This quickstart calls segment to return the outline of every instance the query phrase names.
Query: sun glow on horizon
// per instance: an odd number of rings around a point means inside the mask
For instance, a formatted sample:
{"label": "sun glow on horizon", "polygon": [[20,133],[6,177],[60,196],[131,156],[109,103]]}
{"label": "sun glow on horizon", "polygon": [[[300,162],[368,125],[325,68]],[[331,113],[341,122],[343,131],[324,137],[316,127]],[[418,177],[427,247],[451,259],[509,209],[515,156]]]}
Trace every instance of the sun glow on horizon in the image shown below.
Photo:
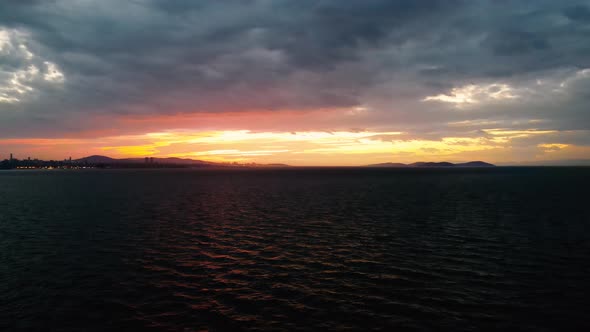
{"label": "sun glow on horizon", "polygon": [[351,166],[385,162],[454,161],[484,160],[494,162],[524,161],[524,157],[532,159],[561,157],[568,154],[581,155],[588,153],[588,149],[548,139],[538,145],[534,155],[523,156],[521,160],[515,141],[551,137],[556,131],[534,129],[516,130],[498,128],[485,130],[483,135],[444,137],[437,139],[426,139],[399,132],[347,131],[259,132],[247,130],[207,131],[172,130],[134,135],[112,136],[95,139],[80,138],[62,139],[1,139],[0,144],[13,147],[13,151],[29,151],[32,157],[46,158],[49,153],[63,152],[61,159],[70,156],[78,158],[94,154],[100,154],[118,158],[169,157],[190,158],[213,162],[264,163],[283,163],[298,166]]}

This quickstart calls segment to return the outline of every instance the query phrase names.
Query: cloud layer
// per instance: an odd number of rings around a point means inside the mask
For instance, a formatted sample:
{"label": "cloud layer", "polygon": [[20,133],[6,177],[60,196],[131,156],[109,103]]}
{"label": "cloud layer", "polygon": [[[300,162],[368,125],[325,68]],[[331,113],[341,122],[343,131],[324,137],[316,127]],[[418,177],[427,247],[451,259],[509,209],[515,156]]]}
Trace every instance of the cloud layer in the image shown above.
{"label": "cloud layer", "polygon": [[586,1],[492,1],[440,0],[418,1],[384,0],[297,0],[231,0],[223,1],[107,0],[97,1],[79,0],[23,1],[9,0],[0,2],[0,140],[27,138],[82,138],[87,139],[145,134],[150,132],[248,130],[255,132],[367,132],[381,140],[390,132],[404,133],[395,140],[443,142],[445,138],[490,139],[493,132],[539,132],[545,134],[509,137],[504,146],[532,158],[563,145],[582,149],[590,145],[590,9]]}

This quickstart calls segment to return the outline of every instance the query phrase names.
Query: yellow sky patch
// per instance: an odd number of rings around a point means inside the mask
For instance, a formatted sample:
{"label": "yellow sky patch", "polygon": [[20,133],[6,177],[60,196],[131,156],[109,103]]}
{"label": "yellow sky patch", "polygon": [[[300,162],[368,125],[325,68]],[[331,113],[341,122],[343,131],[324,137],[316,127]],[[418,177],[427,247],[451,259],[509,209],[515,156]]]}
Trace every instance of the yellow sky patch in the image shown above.
{"label": "yellow sky patch", "polygon": [[[506,162],[527,160],[516,147],[512,147],[512,140],[527,137],[541,137],[555,135],[555,131],[530,129],[526,130],[507,130],[499,128],[487,130],[482,137],[445,137],[437,140],[415,139],[402,139],[409,134],[398,132],[341,131],[335,132],[255,132],[245,130],[196,132],[180,131],[153,132],[139,135],[114,136],[97,139],[22,139],[0,140],[0,144],[8,145],[27,151],[34,151],[32,157],[47,158],[43,154],[49,151],[63,153],[64,157],[71,156],[77,158],[94,154],[104,154],[115,158],[144,157],[174,157],[189,158],[220,162],[231,162],[284,163],[294,165],[359,165],[384,162],[447,161],[467,161],[475,159],[482,159],[491,162]],[[587,150],[560,143],[536,144],[539,154],[535,158],[551,158],[558,155],[562,157],[569,155],[573,158]]]}

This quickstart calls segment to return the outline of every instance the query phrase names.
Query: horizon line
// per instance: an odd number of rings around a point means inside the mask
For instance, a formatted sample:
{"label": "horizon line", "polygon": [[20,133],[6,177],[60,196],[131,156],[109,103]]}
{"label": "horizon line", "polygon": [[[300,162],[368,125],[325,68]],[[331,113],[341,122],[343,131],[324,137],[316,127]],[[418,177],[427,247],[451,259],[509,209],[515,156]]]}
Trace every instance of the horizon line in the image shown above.
{"label": "horizon line", "polygon": [[[99,155],[95,154],[78,158],[69,157],[61,159],[45,159],[33,158],[29,156],[25,159],[20,159],[14,156],[11,152],[10,157],[14,160],[23,161],[58,162],[72,162],[94,157],[100,157],[115,160],[135,160],[139,161],[153,159],[175,159],[207,163],[214,165],[227,166],[235,165],[239,166],[258,165],[262,166],[266,165],[273,166],[271,165],[294,167],[359,167],[392,168],[402,168],[405,166],[411,166],[418,163],[444,163],[459,164],[481,162],[497,167],[555,167],[564,166],[579,167],[590,166],[590,159],[572,159],[552,160],[532,161],[510,162],[491,162],[480,160],[455,161],[439,160],[434,161],[428,159],[410,162],[404,162],[388,161],[380,163],[363,164],[355,165],[344,165],[340,164],[326,165],[311,164],[305,165],[294,165],[284,162],[263,163],[254,161],[248,162],[224,161],[213,161],[205,159],[195,159],[186,157],[168,156],[116,157],[112,157],[105,155]],[[386,166],[389,164],[399,164],[399,167],[393,166]],[[11,161],[9,159],[0,159],[1,162]],[[421,166],[412,166],[416,168]],[[434,166],[425,166],[429,168]]]}

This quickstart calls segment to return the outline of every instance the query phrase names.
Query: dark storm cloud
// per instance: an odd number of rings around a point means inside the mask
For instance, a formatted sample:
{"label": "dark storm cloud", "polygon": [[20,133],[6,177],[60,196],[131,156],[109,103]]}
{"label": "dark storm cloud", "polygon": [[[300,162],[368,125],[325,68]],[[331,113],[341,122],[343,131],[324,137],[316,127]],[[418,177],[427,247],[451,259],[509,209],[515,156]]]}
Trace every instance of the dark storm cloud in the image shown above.
{"label": "dark storm cloud", "polygon": [[535,34],[523,31],[501,31],[490,36],[490,38],[486,41],[492,49],[495,55],[503,55],[507,56],[521,54],[531,52],[538,52],[550,48],[548,41],[542,36],[535,35]]}
{"label": "dark storm cloud", "polygon": [[564,14],[569,18],[573,20],[577,20],[581,21],[590,22],[590,9],[588,6],[582,5],[575,5],[577,6],[572,6],[567,8],[564,10]]}
{"label": "dark storm cloud", "polygon": [[[481,111],[469,114],[454,112],[449,105],[420,102],[427,96],[448,93],[452,88],[474,83],[500,81],[514,85],[532,84],[534,77],[557,81],[551,74],[562,69],[571,72],[590,67],[590,45],[588,25],[588,10],[583,1],[487,1],[435,0],[427,1],[355,0],[294,1],[280,0],[175,1],[153,0],[117,1],[19,1],[0,1],[0,28],[10,32],[12,47],[22,52],[0,53],[0,84],[7,85],[11,76],[26,71],[32,64],[40,73],[20,80],[30,91],[18,94],[19,102],[0,103],[0,136],[59,134],[76,128],[98,126],[93,118],[134,114],[169,114],[193,112],[220,112],[250,110],[300,110],[322,108],[347,108],[369,105],[373,111],[361,118],[362,123],[337,124],[366,127],[425,128],[446,121],[500,119],[507,122],[524,117],[542,117],[562,129],[571,126],[589,128],[587,112],[581,107],[588,100],[583,91],[567,91],[559,97],[561,112],[546,108],[536,113],[530,104],[483,106]],[[63,81],[42,78],[52,69],[46,63],[54,64],[64,76]],[[5,99],[15,94],[15,87],[5,89]],[[35,55],[28,59],[24,49]]]}

